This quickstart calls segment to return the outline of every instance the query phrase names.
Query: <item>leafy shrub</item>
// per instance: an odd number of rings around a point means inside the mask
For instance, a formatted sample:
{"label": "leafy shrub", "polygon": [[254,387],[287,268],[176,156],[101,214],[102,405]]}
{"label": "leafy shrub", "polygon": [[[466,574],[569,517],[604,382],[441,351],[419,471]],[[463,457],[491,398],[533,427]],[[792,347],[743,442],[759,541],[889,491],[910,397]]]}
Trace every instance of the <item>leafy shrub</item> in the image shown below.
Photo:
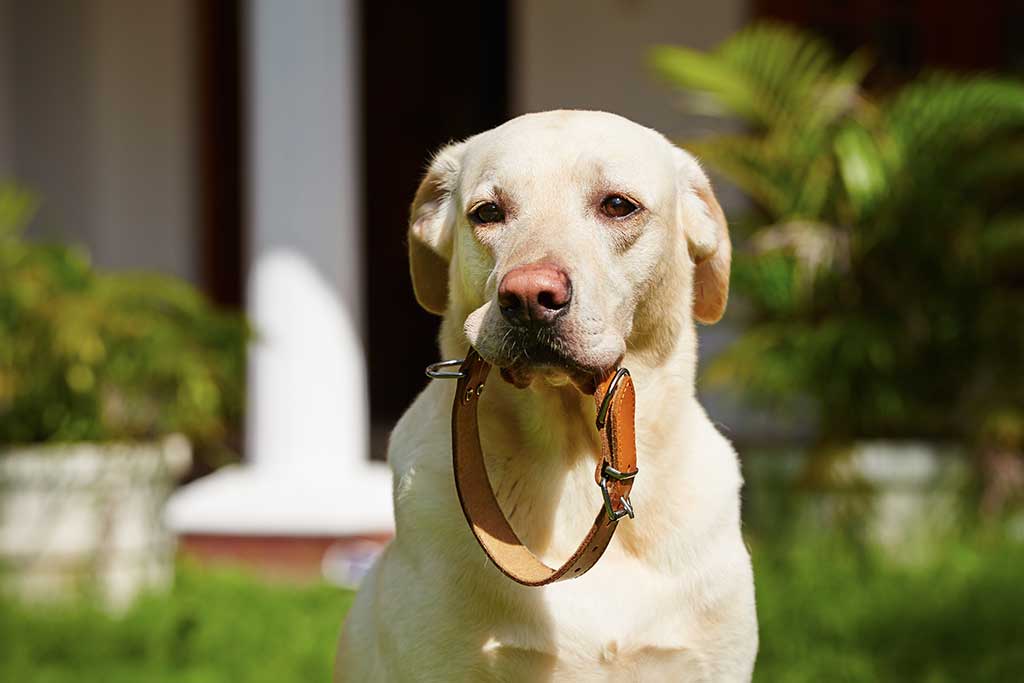
{"label": "leafy shrub", "polygon": [[170,277],[144,273],[106,273],[93,270],[84,251],[64,246],[35,244],[24,240],[21,233],[33,210],[33,199],[26,192],[0,187],[0,444],[146,439],[178,431],[206,443],[221,439],[239,416],[243,405],[247,327],[240,316],[215,310],[194,288]]}
{"label": "leafy shrub", "polygon": [[687,94],[692,110],[739,117],[748,130],[682,142],[708,164],[746,192],[755,204],[754,214],[733,225],[740,246],[735,255],[734,284],[749,320],[743,335],[713,368],[712,377],[743,387],[768,405],[798,407],[792,400],[810,397],[818,408],[823,436],[828,439],[893,436],[987,439],[1019,452],[1024,444],[1024,279],[1024,83],[997,76],[926,75],[889,94],[871,95],[860,84],[870,64],[859,52],[842,61],[823,41],[779,24],[762,24],[745,29],[708,54],[678,47],[661,47],[653,53],[653,66],[667,81]]}

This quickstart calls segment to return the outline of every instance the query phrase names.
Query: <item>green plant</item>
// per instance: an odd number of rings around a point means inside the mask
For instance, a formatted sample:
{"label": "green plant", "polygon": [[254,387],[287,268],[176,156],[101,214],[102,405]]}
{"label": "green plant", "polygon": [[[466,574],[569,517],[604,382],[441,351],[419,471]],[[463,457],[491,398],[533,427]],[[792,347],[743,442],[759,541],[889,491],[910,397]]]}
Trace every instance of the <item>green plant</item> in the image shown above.
{"label": "green plant", "polygon": [[817,407],[823,439],[843,441],[859,437],[918,436],[984,441],[986,434],[1017,435],[1017,452],[1024,442],[1024,278],[1024,83],[997,76],[926,75],[890,93],[872,95],[861,86],[870,63],[860,52],[842,61],[824,42],[783,25],[762,24],[745,29],[708,54],[678,47],[659,47],[651,54],[654,70],[689,97],[689,109],[740,118],[746,131],[682,142],[711,167],[745,191],[754,204],[752,214],[733,226],[739,247],[734,262],[734,286],[747,317],[743,336],[713,365],[711,379],[744,387],[752,397],[779,406],[810,397]]}
{"label": "green plant", "polygon": [[[1024,663],[1020,639],[1021,614],[1024,610],[1024,584],[1020,579],[1024,547],[1003,533],[985,536],[967,532],[965,540],[937,546],[934,558],[922,565],[898,566],[855,543],[833,536],[827,538],[804,533],[783,538],[752,537],[761,643],[753,680],[769,683],[870,683],[908,681],[993,683],[1016,680]],[[0,680],[57,683],[155,683],[304,682],[329,680],[338,633],[353,593],[328,586],[292,586],[267,584],[235,572],[204,570],[188,563],[179,569],[173,592],[146,597],[117,618],[84,604],[42,609],[16,605],[0,598]]]}
{"label": "green plant", "polygon": [[1000,533],[987,537],[975,533],[965,540],[938,545],[930,561],[912,565],[896,565],[875,550],[833,535],[826,537],[805,533],[782,542],[752,543],[761,639],[754,680],[776,683],[924,681],[942,683],[1014,680],[1024,661],[1024,651],[1018,645],[1018,627],[1024,596],[1018,577],[1024,562],[1024,546]]}
{"label": "green plant", "polygon": [[173,278],[145,273],[105,273],[93,269],[84,251],[64,246],[35,244],[22,238],[22,230],[34,211],[34,199],[28,193],[9,187],[0,189],[0,444],[147,439],[178,431],[204,443],[221,441],[242,410],[247,326],[240,316],[215,310],[195,289]]}
{"label": "green plant", "polygon": [[304,586],[269,583],[236,571],[222,569],[210,570],[186,563],[177,569],[174,590],[145,596],[122,615],[116,617],[86,602],[45,607],[20,605],[0,597],[0,680],[33,682],[160,683],[277,683],[327,681],[331,678],[334,652],[344,615],[352,602],[353,592],[321,584]]}

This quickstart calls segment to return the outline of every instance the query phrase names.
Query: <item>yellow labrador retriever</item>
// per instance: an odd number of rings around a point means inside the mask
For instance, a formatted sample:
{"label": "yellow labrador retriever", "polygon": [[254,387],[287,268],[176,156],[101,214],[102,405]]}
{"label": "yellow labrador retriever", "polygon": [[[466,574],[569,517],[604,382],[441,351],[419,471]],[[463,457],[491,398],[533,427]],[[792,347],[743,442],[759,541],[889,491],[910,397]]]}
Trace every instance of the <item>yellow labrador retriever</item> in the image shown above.
{"label": "yellow labrador retriever", "polygon": [[443,358],[463,358],[471,344],[495,369],[480,400],[480,430],[487,469],[497,500],[519,538],[542,560],[556,567],[572,554],[591,525],[602,498],[593,473],[601,454],[595,421],[594,382],[620,364],[630,369],[636,390],[636,449],[640,472],[630,495],[636,518],[622,520],[606,553],[586,576],[541,587],[524,587],[505,576],[487,559],[467,525],[453,483],[450,428],[455,382],[432,381],[409,408],[392,433],[388,456],[395,476],[396,536],[366,580],[345,623],[335,670],[338,681],[747,681],[751,677],[758,641],[751,563],[740,533],[740,475],[735,451],[713,426],[695,398],[696,320],[711,324],[722,316],[727,298],[731,249],[724,216],[697,161],[658,133],[610,113],[555,111],[523,116],[438,152],[413,202],[409,235],[411,270],[416,297],[426,309],[443,316],[439,341]]}

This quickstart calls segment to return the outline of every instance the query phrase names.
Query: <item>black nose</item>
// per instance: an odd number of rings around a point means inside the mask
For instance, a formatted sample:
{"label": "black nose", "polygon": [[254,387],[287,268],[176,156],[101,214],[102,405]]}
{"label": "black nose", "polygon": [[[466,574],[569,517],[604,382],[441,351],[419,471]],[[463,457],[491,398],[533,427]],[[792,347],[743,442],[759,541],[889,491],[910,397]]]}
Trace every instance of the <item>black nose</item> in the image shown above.
{"label": "black nose", "polygon": [[501,281],[498,290],[498,301],[503,317],[516,324],[549,324],[568,308],[571,299],[572,287],[567,273],[560,266],[543,261],[518,267],[508,272]]}

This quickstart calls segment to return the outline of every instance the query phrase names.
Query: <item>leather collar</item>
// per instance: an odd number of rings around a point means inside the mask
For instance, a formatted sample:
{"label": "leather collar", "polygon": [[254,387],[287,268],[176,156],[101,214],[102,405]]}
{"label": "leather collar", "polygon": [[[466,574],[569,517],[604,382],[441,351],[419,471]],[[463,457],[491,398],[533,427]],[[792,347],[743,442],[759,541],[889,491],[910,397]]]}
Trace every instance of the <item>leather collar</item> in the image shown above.
{"label": "leather collar", "polygon": [[622,367],[599,383],[594,395],[597,411],[596,427],[600,433],[602,454],[595,476],[604,500],[591,528],[570,558],[557,568],[549,567],[538,559],[519,539],[499,506],[487,475],[479,433],[478,403],[491,367],[471,348],[458,373],[440,373],[433,368],[453,365],[459,361],[449,361],[427,368],[430,377],[459,377],[452,412],[453,471],[460,504],[473,534],[488,557],[506,576],[523,585],[541,586],[583,575],[597,563],[611,541],[619,520],[624,516],[634,517],[629,495],[637,471],[635,437],[635,391],[629,373]]}

